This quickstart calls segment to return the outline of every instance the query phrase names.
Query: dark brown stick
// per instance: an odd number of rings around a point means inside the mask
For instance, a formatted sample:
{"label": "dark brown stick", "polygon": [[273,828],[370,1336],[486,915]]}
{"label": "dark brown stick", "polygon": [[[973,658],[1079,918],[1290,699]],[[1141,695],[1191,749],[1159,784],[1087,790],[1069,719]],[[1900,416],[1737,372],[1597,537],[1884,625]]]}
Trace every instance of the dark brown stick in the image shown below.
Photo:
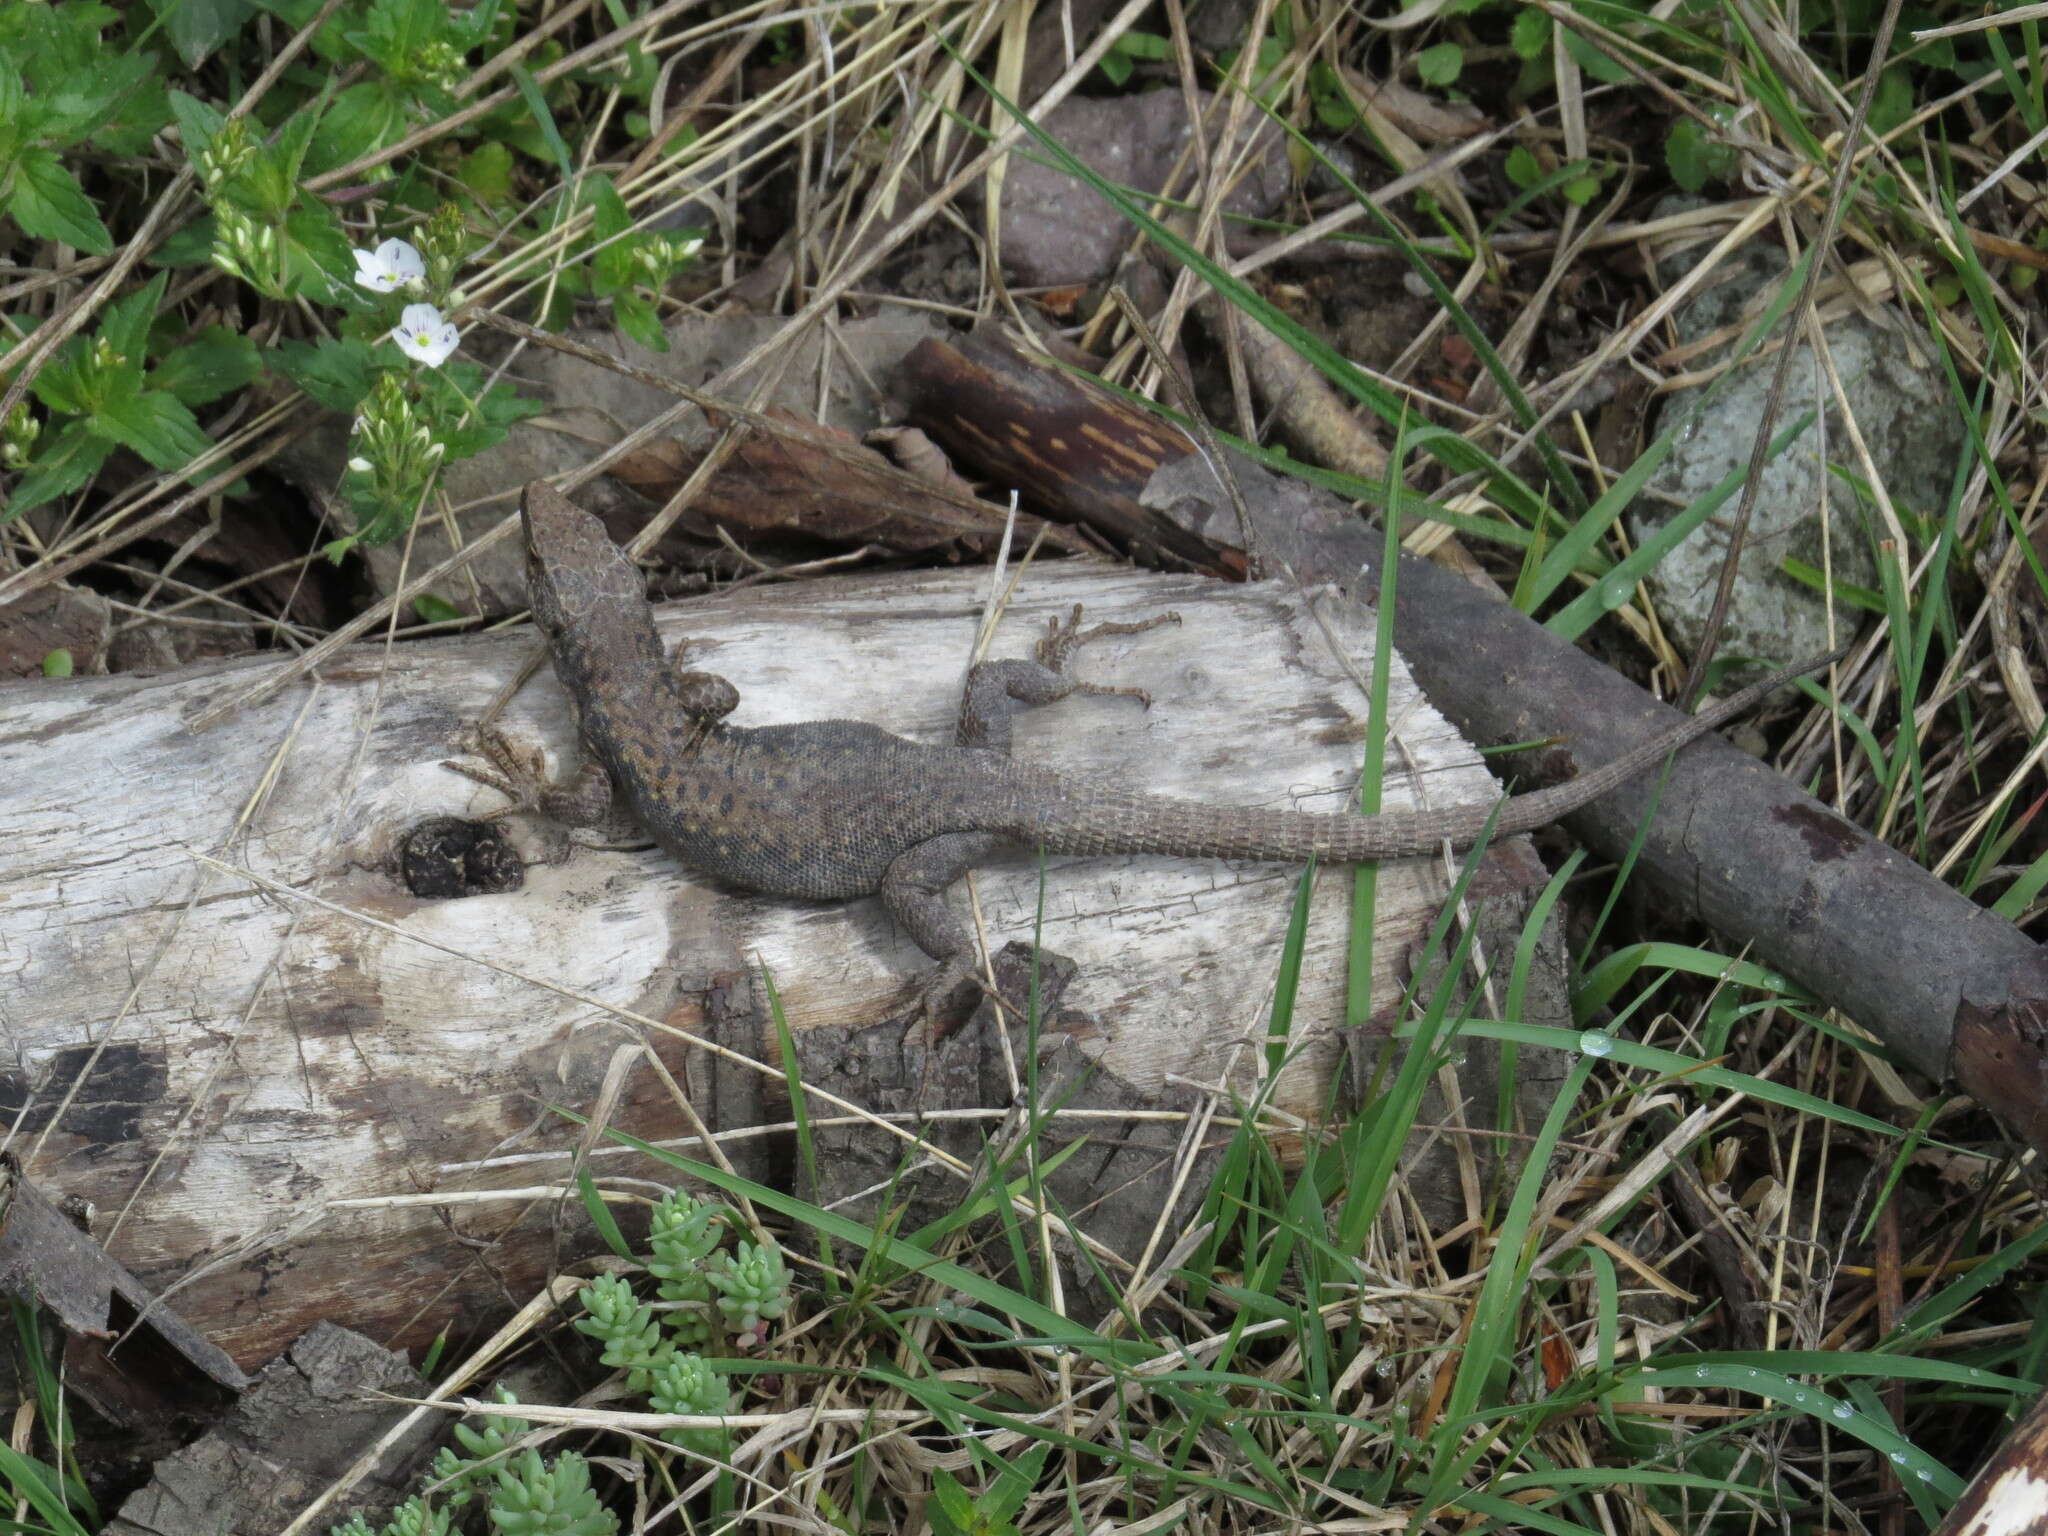
{"label": "dark brown stick", "polygon": [[[2048,961],[2027,936],[1732,746],[1709,739],[1680,761],[1669,776],[1638,860],[1637,872],[1731,938],[1753,944],[1756,956],[1848,1014],[1929,1077],[1955,1080],[2029,1144],[2048,1153]],[[1445,713],[1479,741],[1529,740],[1568,730],[1583,760],[1594,761],[1676,717],[1674,712],[1522,615],[1434,566],[1404,559],[1397,584],[1396,639],[1418,682]],[[1659,789],[1654,780],[1626,784],[1568,819],[1577,837],[1608,857],[1625,853]]]}

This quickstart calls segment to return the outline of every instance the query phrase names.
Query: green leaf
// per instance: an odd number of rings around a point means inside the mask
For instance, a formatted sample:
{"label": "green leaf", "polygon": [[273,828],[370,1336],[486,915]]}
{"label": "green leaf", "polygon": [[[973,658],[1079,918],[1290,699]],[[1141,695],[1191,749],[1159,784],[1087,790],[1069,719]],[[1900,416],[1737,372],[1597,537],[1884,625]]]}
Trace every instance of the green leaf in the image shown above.
{"label": "green leaf", "polygon": [[39,102],[45,111],[40,135],[46,144],[70,144],[94,134],[112,118],[126,97],[149,80],[156,61],[147,53],[120,54],[98,44],[96,37],[91,52],[69,67],[35,71]]}
{"label": "green leaf", "polygon": [[31,236],[58,240],[91,255],[110,255],[114,243],[90,199],[53,151],[39,147],[25,148],[17,161],[7,208],[20,228]]}
{"label": "green leaf", "polygon": [[1690,118],[1682,118],[1674,123],[1666,141],[1665,156],[1667,168],[1674,182],[1686,193],[1699,193],[1706,184],[1709,174],[1704,155],[1706,136],[1698,121]]}
{"label": "green leaf", "polygon": [[596,241],[603,242],[624,234],[634,223],[630,213],[609,177],[602,174],[593,174],[584,181],[583,199],[592,211],[592,235]]}
{"label": "green leaf", "polygon": [[188,160],[196,169],[199,157],[211,147],[226,121],[225,115],[209,104],[181,91],[171,91],[169,101],[171,113],[179,128],[181,140]]}
{"label": "green leaf", "polygon": [[171,123],[167,89],[154,54],[137,56],[144,72],[139,82],[112,105],[112,111],[87,133],[94,149],[104,156],[140,156],[150,153],[154,139]]}
{"label": "green leaf", "polygon": [[1311,96],[1320,124],[1334,132],[1341,132],[1356,125],[1360,118],[1340,76],[1326,63],[1318,62],[1311,66],[1309,80]]}
{"label": "green leaf", "polygon": [[321,133],[306,150],[302,169],[309,175],[318,175],[350,163],[396,139],[404,128],[405,101],[387,80],[360,82],[337,94],[321,120]]}
{"label": "green leaf", "polygon": [[630,1262],[636,1261],[637,1257],[586,1167],[577,1171],[577,1186],[587,1214],[600,1235],[617,1256]]}
{"label": "green leaf", "polygon": [[[292,208],[298,197],[289,159],[279,143],[258,146],[233,181],[234,201],[263,223],[274,222]],[[293,121],[301,121],[300,114],[294,114]]]}
{"label": "green leaf", "polygon": [[639,270],[632,259],[631,242],[629,238],[599,250],[588,264],[592,297],[609,298],[633,289]]}
{"label": "green leaf", "polygon": [[1174,53],[1171,39],[1165,35],[1133,30],[1123,33],[1112,47],[1112,51],[1130,58],[1158,62],[1170,60]]}
{"label": "green leaf", "polygon": [[553,153],[552,140],[531,115],[526,102],[522,99],[502,106],[486,114],[473,125],[471,131],[477,139],[486,142],[500,142],[535,160],[550,162]]}
{"label": "green leaf", "polygon": [[196,70],[240,29],[241,25],[255,11],[251,0],[148,0],[172,45],[188,68]]}
{"label": "green leaf", "polygon": [[512,425],[547,409],[543,401],[521,397],[511,386],[500,383],[481,395],[483,372],[473,363],[450,363],[439,371],[431,387],[477,400],[477,410],[470,412],[465,401],[458,402],[459,412],[437,399],[433,422],[445,446],[445,454],[449,463],[473,457],[501,444]]}
{"label": "green leaf", "polygon": [[1017,1460],[998,1459],[1001,1468],[980,1502],[983,1509],[992,1518],[1006,1523],[1013,1521],[1036,1486],[1044,1464],[1051,1454],[1051,1446],[1039,1443]]}
{"label": "green leaf", "polygon": [[575,174],[573,160],[538,83],[523,65],[513,64],[508,70],[534,125],[542,134],[549,153],[565,184],[571,181]]}
{"label": "green leaf", "polygon": [[1893,67],[1882,72],[1872,100],[1867,120],[1870,133],[1880,136],[1887,135],[1910,117],[1916,106],[1915,89],[1908,71],[1902,67]]}
{"label": "green leaf", "polygon": [[75,668],[75,663],[71,652],[66,648],[59,647],[48,652],[44,657],[41,666],[42,674],[47,678],[67,678],[73,675]]}
{"label": "green leaf", "polygon": [[933,1471],[932,1499],[927,1507],[936,1536],[975,1536],[978,1526],[973,1498],[955,1476],[941,1466]]}
{"label": "green leaf", "polygon": [[330,303],[355,302],[361,292],[353,287],[354,261],[352,249],[332,207],[318,201],[294,209],[284,219],[285,253],[288,274],[297,291]]}
{"label": "green leaf", "polygon": [[[485,416],[485,420],[468,420],[442,437],[450,463],[458,463],[463,459],[475,459],[479,453],[488,453],[506,439],[507,424]],[[500,389],[493,389],[494,396],[502,389],[520,406],[520,414],[513,420],[523,420],[528,416],[537,416],[547,409],[539,399],[519,399],[500,384]]]}
{"label": "green leaf", "polygon": [[167,286],[168,273],[159,273],[150,283],[108,306],[102,319],[98,334],[133,371],[139,386],[147,354],[148,339]]}
{"label": "green leaf", "polygon": [[1708,127],[1694,118],[1684,117],[1674,123],[1667,140],[1665,158],[1673,179],[1684,191],[1699,192],[1709,180],[1726,181],[1735,173],[1739,157],[1732,146],[1715,137]]}
{"label": "green leaf", "polygon": [[1447,87],[1455,83],[1461,74],[1463,62],[1463,48],[1457,44],[1446,42],[1426,48],[1418,54],[1415,61],[1419,77],[1427,84],[1439,87]]}
{"label": "green leaf", "polygon": [[86,421],[72,421],[56,433],[20,477],[5,509],[0,511],[0,526],[39,505],[71,493],[84,485],[112,450],[115,444],[94,434]]}
{"label": "green leaf", "polygon": [[441,16],[441,32],[443,37],[460,51],[466,53],[487,41],[497,22],[501,7],[498,0],[481,0],[465,13],[454,13],[444,10]]}
{"label": "green leaf", "polygon": [[121,13],[110,6],[87,0],[66,0],[63,4],[22,5],[0,8],[0,54],[20,60],[37,90],[47,92],[61,89],[61,74],[91,75],[111,52],[101,41],[101,32],[121,19]]}
{"label": "green leaf", "polygon": [[216,324],[187,339],[147,376],[150,387],[167,390],[190,407],[207,404],[247,385],[263,371],[255,345],[248,337]]}
{"label": "green leaf", "polygon": [[1503,168],[1509,180],[1519,188],[1526,189],[1535,185],[1541,180],[1543,175],[1540,163],[1532,151],[1522,145],[1516,145],[1506,156]]}
{"label": "green leaf", "polygon": [[1573,29],[1566,27],[1563,32],[1565,50],[1586,74],[1604,84],[1625,84],[1634,79],[1627,69]]}
{"label": "green leaf", "polygon": [[102,404],[90,419],[96,431],[139,454],[159,469],[181,471],[214,446],[187,406],[165,390],[141,390]]}
{"label": "green leaf", "polygon": [[669,344],[663,328],[652,304],[637,293],[621,293],[613,299],[613,318],[620,332],[642,347],[655,352],[667,352]]}
{"label": "green leaf", "polygon": [[465,157],[458,166],[457,190],[471,197],[487,210],[501,209],[509,200],[512,192],[513,159],[510,149],[502,143],[487,142]]}
{"label": "green leaf", "polygon": [[390,74],[403,79],[411,76],[421,55],[431,47],[442,42],[449,18],[442,0],[373,0],[363,29],[346,33],[347,41]]}
{"label": "green leaf", "polygon": [[461,621],[465,616],[461,610],[447,600],[432,594],[421,594],[414,599],[414,609],[417,616],[425,623],[431,624]]}
{"label": "green leaf", "polygon": [[87,414],[92,408],[93,374],[87,363],[91,353],[91,342],[83,336],[73,336],[61,347],[56,355],[31,381],[31,390],[44,405],[53,411],[76,415]]}
{"label": "green leaf", "polygon": [[207,214],[180,228],[164,240],[146,259],[151,266],[168,269],[184,268],[209,264],[216,237],[217,223],[212,214]]}
{"label": "green leaf", "polygon": [[265,211],[282,216],[293,210],[298,198],[297,185],[307,153],[322,125],[332,92],[324,92],[321,99],[302,106],[287,119],[273,145],[258,154],[258,163],[264,166],[274,202],[265,204]]}
{"label": "green leaf", "polygon": [[43,112],[41,105],[28,98],[21,72],[7,52],[0,50],[0,146],[23,143],[34,137],[39,130]]}
{"label": "green leaf", "polygon": [[1515,54],[1526,61],[1532,61],[1542,57],[1549,45],[1553,23],[1547,13],[1535,7],[1529,7],[1518,11],[1511,29],[1511,45]]}
{"label": "green leaf", "polygon": [[335,411],[353,415],[370,390],[378,371],[370,342],[344,338],[317,344],[297,341],[283,342],[269,352],[270,363],[319,404]]}
{"label": "green leaf", "polygon": [[588,276],[582,269],[570,268],[560,272],[554,284],[553,291],[541,313],[538,323],[542,329],[557,332],[565,330],[574,321],[576,300],[588,292]]}

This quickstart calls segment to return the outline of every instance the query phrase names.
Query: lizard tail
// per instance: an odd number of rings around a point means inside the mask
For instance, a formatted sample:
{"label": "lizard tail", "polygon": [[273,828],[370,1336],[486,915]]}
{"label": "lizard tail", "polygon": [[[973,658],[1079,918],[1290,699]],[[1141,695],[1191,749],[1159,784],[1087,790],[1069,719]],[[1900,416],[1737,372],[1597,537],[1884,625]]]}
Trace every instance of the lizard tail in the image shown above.
{"label": "lizard tail", "polygon": [[1013,784],[1031,789],[1015,798],[1003,830],[1023,843],[1061,854],[1147,853],[1296,862],[1310,857],[1348,863],[1429,854],[1447,843],[1461,851],[1486,838],[1510,836],[1544,826],[1649,769],[1702,734],[1752,707],[1786,681],[1818,670],[1843,654],[1839,650],[1793,666],[1694,716],[1682,720],[1604,764],[1560,784],[1497,800],[1370,816],[1219,807],[1131,793],[1118,786],[1020,774]]}
{"label": "lizard tail", "polygon": [[1444,812],[1392,812],[1369,818],[1354,814],[1323,814],[1250,807],[1223,807],[1092,787],[1090,793],[1061,795],[1010,830],[1020,843],[1041,846],[1049,853],[1092,855],[1137,853],[1295,862],[1312,857],[1337,863],[1423,855],[1440,848],[1447,837],[1460,848],[1482,835],[1492,807],[1470,807],[1464,817],[1447,817]]}

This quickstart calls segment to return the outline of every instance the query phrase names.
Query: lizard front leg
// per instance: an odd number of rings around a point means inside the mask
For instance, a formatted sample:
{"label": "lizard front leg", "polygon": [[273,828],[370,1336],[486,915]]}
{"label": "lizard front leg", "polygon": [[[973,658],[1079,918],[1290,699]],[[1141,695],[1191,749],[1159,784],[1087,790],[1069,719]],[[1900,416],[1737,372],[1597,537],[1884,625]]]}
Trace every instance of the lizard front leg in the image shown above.
{"label": "lizard front leg", "polygon": [[1084,630],[1079,626],[1083,609],[1078,603],[1065,620],[1052,620],[1036,648],[1035,659],[1010,659],[979,663],[969,673],[956,724],[956,744],[1008,754],[1011,749],[1013,720],[1021,708],[1042,706],[1075,694],[1136,697],[1149,707],[1150,697],[1143,689],[1087,683],[1074,677],[1070,669],[1074,656],[1082,646],[1102,636],[1137,634],[1165,624],[1180,624],[1179,614],[1170,612],[1137,622],[1103,622]]}
{"label": "lizard front leg", "polygon": [[687,654],[693,642],[686,637],[675,642],[668,655],[669,674],[677,704],[705,732],[720,722],[738,705],[738,690],[729,680],[717,674],[693,669],[686,665]]}
{"label": "lizard front leg", "polygon": [[[490,768],[449,760],[444,766],[502,792],[513,802],[496,815],[534,809],[552,821],[576,828],[601,824],[609,813],[613,796],[612,780],[602,764],[588,755],[559,779],[548,778],[542,753],[536,748],[522,748],[495,727],[477,727],[472,733],[473,746],[489,760]],[[678,642],[669,658],[673,702],[693,723],[695,730],[684,751],[694,751],[711,730],[736,707],[739,695],[733,684],[722,676],[684,666],[688,640]]]}
{"label": "lizard front leg", "polygon": [[538,748],[521,748],[494,727],[477,727],[472,733],[473,746],[491,763],[489,768],[454,760],[444,760],[443,766],[503,793],[512,803],[493,814],[500,817],[531,809],[556,822],[575,828],[599,825],[610,812],[613,785],[601,762],[587,756],[573,769],[556,780],[548,777],[543,755]]}

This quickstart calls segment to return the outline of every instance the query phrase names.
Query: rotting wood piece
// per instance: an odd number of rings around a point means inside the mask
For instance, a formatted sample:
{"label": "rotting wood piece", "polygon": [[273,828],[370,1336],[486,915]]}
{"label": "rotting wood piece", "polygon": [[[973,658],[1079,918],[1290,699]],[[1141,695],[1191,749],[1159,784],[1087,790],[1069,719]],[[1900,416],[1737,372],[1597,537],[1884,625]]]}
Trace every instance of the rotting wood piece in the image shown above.
{"label": "rotting wood piece", "polygon": [[0,1158],[0,1293],[18,1303],[43,1309],[63,1332],[64,1382],[105,1419],[136,1434],[142,1446],[162,1440],[174,1423],[188,1423],[223,1405],[248,1383],[229,1356],[156,1296],[23,1175],[20,1161],[11,1153]]}
{"label": "rotting wood piece", "polygon": [[[964,531],[954,486],[943,496],[906,479],[902,469],[878,451],[834,429],[797,421],[771,409],[785,424],[775,433],[738,425],[739,443],[684,511],[678,526],[697,537],[715,537],[722,531],[750,552],[759,540],[832,548],[873,545],[896,552],[919,552],[962,542],[973,548],[994,546],[1001,509],[988,507],[989,528]],[[666,503],[697,469],[707,454],[671,439],[621,459],[611,466],[611,475],[657,505]],[[1027,540],[1041,524],[1033,517],[1021,531]],[[721,413],[711,413],[714,428],[730,425]]]}
{"label": "rotting wood piece", "polygon": [[1151,558],[1241,581],[1247,570],[1241,550],[1185,530],[1139,502],[1139,494],[1155,470],[1190,453],[1194,445],[1177,429],[1093,383],[1025,354],[993,327],[984,327],[951,346],[927,339],[907,354],[902,370],[912,401],[910,420],[946,447],[960,472],[998,486],[1016,486],[1026,505],[1095,530],[1138,559]]}
{"label": "rotting wood piece", "polygon": [[346,1474],[355,1470],[347,1506],[390,1510],[411,1492],[443,1423],[424,1416],[364,1469],[354,1465],[410,1412],[408,1401],[423,1392],[422,1378],[406,1356],[330,1323],[320,1322],[266,1365],[222,1423],[156,1464],[150,1482],[126,1499],[103,1536],[217,1536],[223,1532],[279,1532]]}

